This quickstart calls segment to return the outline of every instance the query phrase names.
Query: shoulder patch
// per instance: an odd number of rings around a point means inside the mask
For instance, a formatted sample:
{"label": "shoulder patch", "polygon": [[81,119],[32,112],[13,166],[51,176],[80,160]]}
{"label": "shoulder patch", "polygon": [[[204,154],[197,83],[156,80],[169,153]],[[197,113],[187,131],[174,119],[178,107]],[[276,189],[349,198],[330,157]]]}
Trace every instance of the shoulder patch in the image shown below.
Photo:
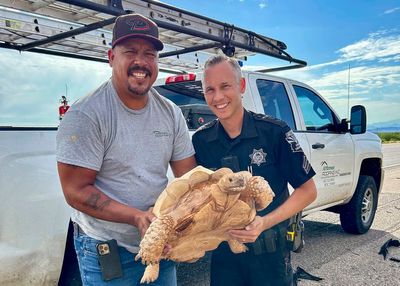
{"label": "shoulder patch", "polygon": [[251,113],[253,114],[253,118],[258,121],[263,121],[272,123],[280,126],[283,127],[287,125],[284,121],[281,120],[270,116],[265,114],[261,114]]}
{"label": "shoulder patch", "polygon": [[214,126],[218,121],[218,119],[215,119],[199,127],[196,131],[197,132],[204,130],[205,130]]}
{"label": "shoulder patch", "polygon": [[290,146],[293,153],[294,152],[303,152],[303,151],[299,143],[292,130],[291,130],[285,133],[285,139]]}

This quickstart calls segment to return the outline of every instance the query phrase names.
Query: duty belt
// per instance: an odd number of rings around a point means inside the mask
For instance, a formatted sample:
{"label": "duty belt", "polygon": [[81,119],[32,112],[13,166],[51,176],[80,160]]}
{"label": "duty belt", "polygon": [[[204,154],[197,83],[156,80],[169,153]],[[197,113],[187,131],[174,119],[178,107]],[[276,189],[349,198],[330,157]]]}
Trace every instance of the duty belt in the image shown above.
{"label": "duty belt", "polygon": [[265,253],[270,253],[274,252],[278,250],[282,250],[287,247],[286,242],[287,222],[283,222],[261,233],[255,242],[248,245],[250,250],[256,255],[259,255]]}

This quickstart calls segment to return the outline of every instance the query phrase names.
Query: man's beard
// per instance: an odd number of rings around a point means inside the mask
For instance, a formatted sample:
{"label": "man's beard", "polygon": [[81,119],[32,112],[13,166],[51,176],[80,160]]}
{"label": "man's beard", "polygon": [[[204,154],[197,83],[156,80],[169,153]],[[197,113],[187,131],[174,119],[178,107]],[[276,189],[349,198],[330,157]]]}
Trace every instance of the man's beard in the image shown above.
{"label": "man's beard", "polygon": [[[139,84],[139,87],[135,88],[129,85],[128,88],[128,89],[133,95],[138,96],[146,96],[149,91],[151,87],[152,86],[148,86],[148,87],[144,89]],[[137,65],[134,65],[128,69],[128,76],[136,71],[138,71],[146,73],[146,77],[151,77],[152,75],[151,71],[146,68],[143,68]]]}
{"label": "man's beard", "polygon": [[146,96],[148,93],[151,87],[151,86],[148,87],[144,89],[142,88],[134,88],[130,86],[128,86],[128,89],[133,95],[138,96]]}

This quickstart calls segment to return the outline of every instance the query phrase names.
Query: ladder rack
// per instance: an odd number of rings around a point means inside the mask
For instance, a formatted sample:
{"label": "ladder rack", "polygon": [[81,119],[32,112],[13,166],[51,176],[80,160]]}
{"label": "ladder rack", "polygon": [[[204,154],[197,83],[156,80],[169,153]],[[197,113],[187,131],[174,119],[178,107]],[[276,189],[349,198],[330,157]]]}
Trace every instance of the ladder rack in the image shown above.
{"label": "ladder rack", "polygon": [[257,34],[251,31],[247,30],[162,3],[151,0],[58,0],[0,0],[0,47],[25,51],[29,51],[104,62],[108,62],[107,51],[111,46],[112,34],[112,27],[116,16],[127,13],[139,13],[152,19],[159,27],[161,40],[166,46],[160,54],[160,69],[176,73],[193,71],[201,68],[210,55],[221,51],[242,61],[255,54],[262,54],[288,62],[286,66],[269,69],[264,71],[291,69],[306,66],[306,62],[292,57],[285,51],[286,46],[283,42]]}

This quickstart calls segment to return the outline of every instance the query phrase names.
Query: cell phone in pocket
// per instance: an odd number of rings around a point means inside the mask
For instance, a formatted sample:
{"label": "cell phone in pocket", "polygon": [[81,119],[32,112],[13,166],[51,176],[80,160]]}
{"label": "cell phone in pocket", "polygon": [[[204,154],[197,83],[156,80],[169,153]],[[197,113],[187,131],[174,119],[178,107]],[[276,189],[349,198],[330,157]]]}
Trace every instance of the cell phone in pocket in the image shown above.
{"label": "cell phone in pocket", "polygon": [[102,278],[105,282],[113,279],[122,277],[123,273],[122,272],[122,268],[117,243],[115,239],[101,242],[96,245],[97,254],[100,267],[102,274]]}

